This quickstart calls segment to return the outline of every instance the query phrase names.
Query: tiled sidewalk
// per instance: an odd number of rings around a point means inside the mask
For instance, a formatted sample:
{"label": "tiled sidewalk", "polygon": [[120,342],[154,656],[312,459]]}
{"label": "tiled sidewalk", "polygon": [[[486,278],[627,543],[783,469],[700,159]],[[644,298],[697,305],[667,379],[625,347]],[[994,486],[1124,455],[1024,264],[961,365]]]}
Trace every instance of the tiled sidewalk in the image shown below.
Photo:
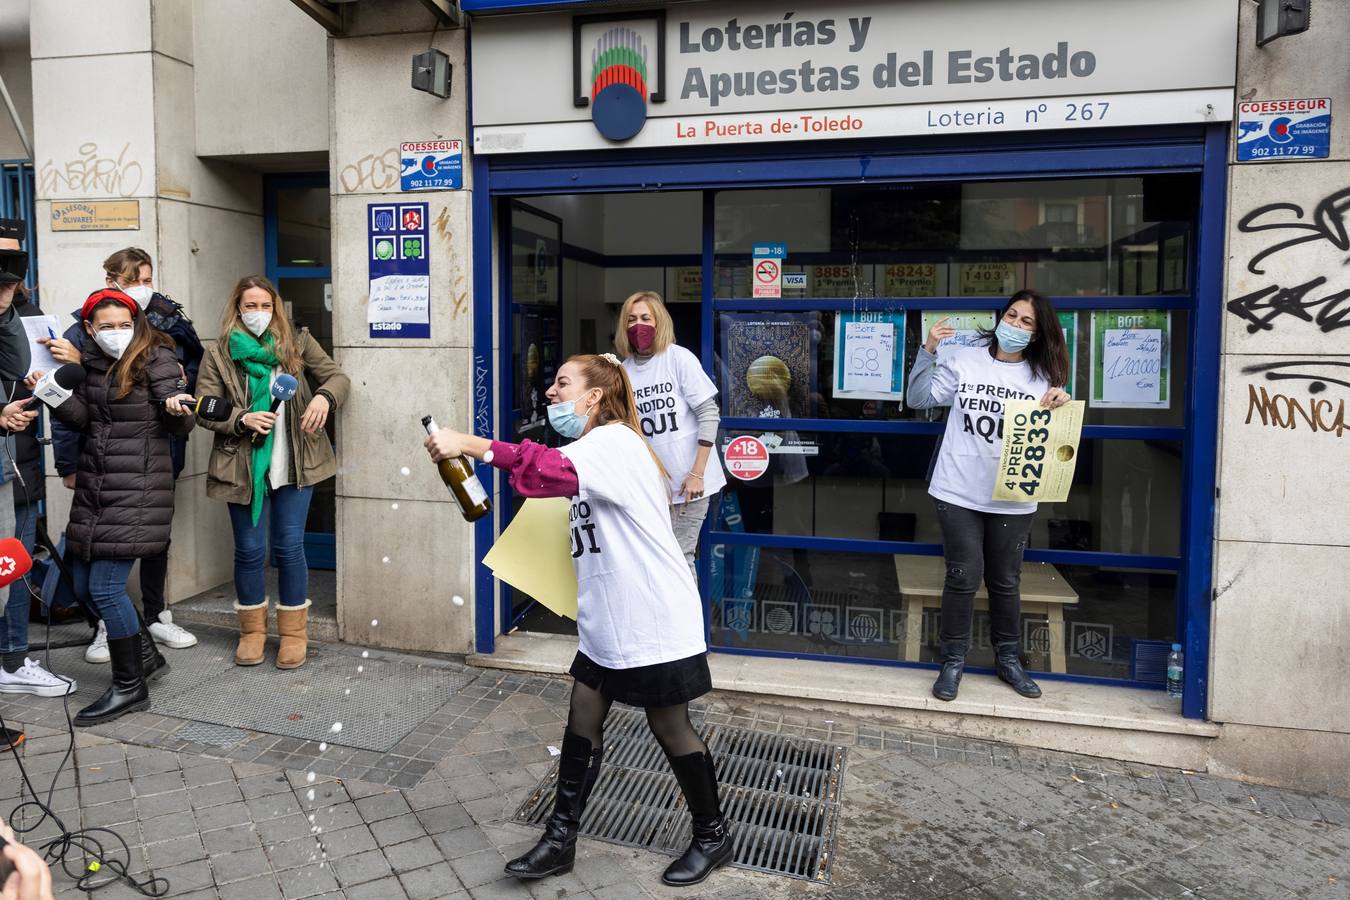
{"label": "tiled sidewalk", "polygon": [[[51,800],[68,828],[110,826],[132,845],[132,869],[170,879],[172,897],[260,900],[310,898],[493,898],[799,897],[882,898],[916,897],[1313,898],[1350,897],[1350,802],[1250,786],[1205,776],[928,735],[715,697],[700,710],[707,721],[832,740],[851,747],[831,886],[729,869],[690,891],[674,892],[658,882],[667,857],[584,839],[574,873],[527,885],[502,877],[503,862],[532,843],[538,832],[510,821],[521,802],[550,767],[565,715],[566,684],[561,680],[468,670],[474,680],[392,752],[371,756],[252,732],[230,747],[186,743],[194,724],[148,712],[77,738],[78,769],[66,767]],[[4,694],[0,706],[6,719],[30,723],[22,760],[44,792],[66,749],[61,702]],[[9,815],[20,793],[16,763],[0,757],[0,813]],[[94,895],[111,900],[140,896],[120,884]],[[65,875],[57,874],[60,897],[84,896]],[[16,820],[24,828],[38,821],[30,806]],[[48,821],[34,833],[38,839],[57,833]],[[408,767],[420,759],[428,768],[419,776]]]}

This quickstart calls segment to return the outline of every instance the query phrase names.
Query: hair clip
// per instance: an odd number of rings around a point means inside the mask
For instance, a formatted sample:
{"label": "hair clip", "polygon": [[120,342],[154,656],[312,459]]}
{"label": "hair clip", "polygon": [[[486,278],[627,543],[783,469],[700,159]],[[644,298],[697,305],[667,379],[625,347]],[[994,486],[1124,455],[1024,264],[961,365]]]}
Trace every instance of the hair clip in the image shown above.
{"label": "hair clip", "polygon": [[615,354],[607,352],[599,355],[604,359],[613,365],[621,368],[621,362]]}

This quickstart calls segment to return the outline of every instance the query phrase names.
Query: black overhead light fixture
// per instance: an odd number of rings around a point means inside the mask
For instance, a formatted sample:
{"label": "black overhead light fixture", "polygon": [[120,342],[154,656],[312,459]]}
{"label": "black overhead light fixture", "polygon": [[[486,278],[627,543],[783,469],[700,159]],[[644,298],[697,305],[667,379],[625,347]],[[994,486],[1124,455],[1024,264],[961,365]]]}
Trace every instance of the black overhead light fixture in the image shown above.
{"label": "black overhead light fixture", "polygon": [[1262,46],[1281,37],[1305,32],[1309,28],[1311,0],[1257,0],[1258,4],[1256,31],[1256,43],[1258,47]]}
{"label": "black overhead light fixture", "polygon": [[414,56],[412,60],[411,86],[416,90],[427,92],[443,99],[449,97],[451,93],[452,67],[446,54],[438,49],[429,49]]}

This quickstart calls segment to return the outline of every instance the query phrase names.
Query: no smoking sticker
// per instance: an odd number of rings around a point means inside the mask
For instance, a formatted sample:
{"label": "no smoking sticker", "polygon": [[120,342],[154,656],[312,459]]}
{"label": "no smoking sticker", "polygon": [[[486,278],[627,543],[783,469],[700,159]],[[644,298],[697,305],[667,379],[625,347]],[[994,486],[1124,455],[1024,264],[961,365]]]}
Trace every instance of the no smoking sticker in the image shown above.
{"label": "no smoking sticker", "polygon": [[786,256],[786,244],[755,244],[752,249],[752,297],[757,298],[778,298],[782,296],[782,262]]}

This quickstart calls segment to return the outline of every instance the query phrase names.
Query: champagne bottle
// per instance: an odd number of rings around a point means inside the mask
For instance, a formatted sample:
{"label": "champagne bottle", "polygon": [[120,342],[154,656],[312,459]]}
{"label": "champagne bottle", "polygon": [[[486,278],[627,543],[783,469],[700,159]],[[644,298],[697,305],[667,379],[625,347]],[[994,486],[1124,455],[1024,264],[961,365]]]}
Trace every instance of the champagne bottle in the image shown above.
{"label": "champagne bottle", "polygon": [[[489,513],[492,508],[490,500],[474,471],[472,464],[465,456],[461,456],[440,460],[437,465],[441,478],[458,504],[464,519],[469,522],[476,521]],[[422,423],[428,434],[433,434],[440,429],[434,419],[429,415],[422,418]]]}

